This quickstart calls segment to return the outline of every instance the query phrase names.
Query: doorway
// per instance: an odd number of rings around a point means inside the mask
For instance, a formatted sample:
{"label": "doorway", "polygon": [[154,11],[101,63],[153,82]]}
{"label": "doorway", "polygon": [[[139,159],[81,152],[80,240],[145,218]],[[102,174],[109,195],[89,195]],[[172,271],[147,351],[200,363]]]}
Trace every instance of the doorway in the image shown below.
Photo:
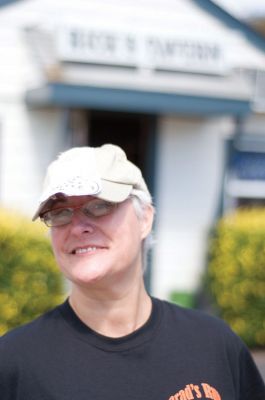
{"label": "doorway", "polygon": [[[94,147],[99,146],[105,143],[110,143],[118,145],[124,150],[127,155],[128,159],[138,166],[141,170],[152,196],[154,197],[154,191],[156,156],[156,116],[152,115],[103,111],[89,111],[89,125],[88,144]],[[151,279],[152,251],[148,260],[145,272],[145,284],[148,291],[151,292]]]}
{"label": "doorway", "polygon": [[110,143],[118,145],[125,151],[129,160],[136,164],[141,170],[151,192],[153,194],[154,190],[155,156],[156,116],[130,113],[103,111],[93,110],[89,112],[89,128],[88,142],[90,146],[99,146],[105,143]]}

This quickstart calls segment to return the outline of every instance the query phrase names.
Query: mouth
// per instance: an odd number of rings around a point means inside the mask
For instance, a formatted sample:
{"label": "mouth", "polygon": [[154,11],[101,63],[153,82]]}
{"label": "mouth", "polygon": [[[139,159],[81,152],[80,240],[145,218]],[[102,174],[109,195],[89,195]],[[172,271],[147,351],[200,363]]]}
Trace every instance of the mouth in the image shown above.
{"label": "mouth", "polygon": [[85,247],[78,247],[72,250],[70,254],[77,255],[81,254],[80,255],[89,253],[93,253],[99,250],[101,250],[105,249],[104,247],[94,246],[89,246]]}

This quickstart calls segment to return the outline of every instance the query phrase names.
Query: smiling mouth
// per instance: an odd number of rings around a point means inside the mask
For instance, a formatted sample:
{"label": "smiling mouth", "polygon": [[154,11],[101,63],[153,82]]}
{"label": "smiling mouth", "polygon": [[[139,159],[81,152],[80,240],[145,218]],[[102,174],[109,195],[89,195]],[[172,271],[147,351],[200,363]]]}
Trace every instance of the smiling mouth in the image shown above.
{"label": "smiling mouth", "polygon": [[102,250],[104,248],[100,247],[93,246],[89,246],[87,247],[81,248],[77,248],[72,251],[71,254],[83,254],[90,253],[94,252],[98,250]]}

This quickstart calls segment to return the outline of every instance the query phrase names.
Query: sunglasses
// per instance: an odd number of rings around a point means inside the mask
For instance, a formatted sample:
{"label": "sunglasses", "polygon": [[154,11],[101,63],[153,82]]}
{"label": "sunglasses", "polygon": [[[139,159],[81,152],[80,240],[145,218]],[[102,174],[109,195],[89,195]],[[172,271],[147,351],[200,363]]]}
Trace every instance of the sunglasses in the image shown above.
{"label": "sunglasses", "polygon": [[40,217],[41,221],[45,223],[48,227],[52,227],[61,226],[71,223],[75,210],[79,210],[81,212],[87,217],[93,217],[97,218],[111,214],[116,208],[118,204],[117,203],[113,203],[99,199],[94,199],[80,206],[72,207],[65,207],[57,208],[44,212]]}

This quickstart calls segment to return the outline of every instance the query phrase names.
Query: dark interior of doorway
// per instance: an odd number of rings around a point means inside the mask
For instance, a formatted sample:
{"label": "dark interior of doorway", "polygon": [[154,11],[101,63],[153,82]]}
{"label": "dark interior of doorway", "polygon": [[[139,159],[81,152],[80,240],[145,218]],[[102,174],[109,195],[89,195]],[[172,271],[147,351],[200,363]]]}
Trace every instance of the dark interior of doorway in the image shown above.
{"label": "dark interior of doorway", "polygon": [[152,186],[154,170],[154,136],[155,132],[154,125],[154,116],[139,114],[118,112],[102,111],[95,110],[89,112],[89,145],[94,146],[99,146],[105,143],[110,143],[119,145],[126,152],[128,159],[137,165],[142,171],[144,176],[147,181],[148,185]]}
{"label": "dark interior of doorway", "polygon": [[[141,170],[151,193],[154,197],[155,156],[156,152],[156,117],[152,115],[148,115],[128,113],[103,111],[89,111],[89,127],[88,142],[90,146],[99,146],[106,143],[116,144],[123,148],[127,155],[128,159],[137,165]],[[152,253],[150,253],[145,272],[145,284],[148,291],[152,292],[151,284],[152,268]]]}

